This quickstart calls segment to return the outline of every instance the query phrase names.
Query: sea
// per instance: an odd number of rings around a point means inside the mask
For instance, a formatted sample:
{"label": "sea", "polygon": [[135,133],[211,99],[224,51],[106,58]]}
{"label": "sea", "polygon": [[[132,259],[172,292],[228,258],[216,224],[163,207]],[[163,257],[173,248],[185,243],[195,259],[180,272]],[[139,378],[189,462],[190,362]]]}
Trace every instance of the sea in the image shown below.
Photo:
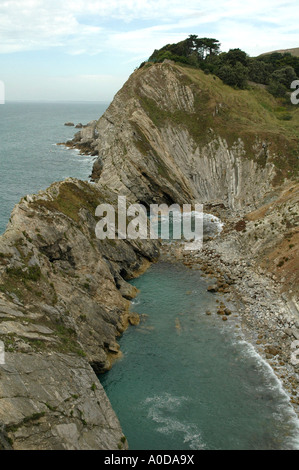
{"label": "sea", "polygon": [[71,140],[78,128],[63,126],[67,122],[80,123],[85,124],[100,117],[108,107],[109,102],[27,102],[8,102],[0,107],[0,234],[4,232],[14,205],[18,203],[23,196],[34,193],[47,188],[53,182],[62,180],[68,177],[73,177],[87,180],[91,172],[94,157],[78,155],[78,150],[70,150],[56,144]]}
{"label": "sea", "polygon": [[[130,307],[141,315],[141,325],[128,329],[119,340],[123,356],[114,365],[111,371],[99,376],[125,433],[131,450],[274,450],[299,449],[299,422],[281,383],[268,365],[242,335],[239,322],[239,312],[235,312],[234,318],[225,323],[215,314],[217,295],[207,292],[207,281],[199,271],[191,270],[179,263],[162,261],[151,266],[147,272],[131,282],[140,292]],[[56,145],[72,138],[76,129],[64,126],[65,122],[86,123],[99,118],[108,106],[109,102],[9,102],[0,106],[0,234],[4,232],[14,205],[25,195],[35,193],[48,187],[51,183],[71,177],[88,181],[94,157],[80,155],[78,151]],[[207,310],[213,312],[211,316],[206,315]]]}

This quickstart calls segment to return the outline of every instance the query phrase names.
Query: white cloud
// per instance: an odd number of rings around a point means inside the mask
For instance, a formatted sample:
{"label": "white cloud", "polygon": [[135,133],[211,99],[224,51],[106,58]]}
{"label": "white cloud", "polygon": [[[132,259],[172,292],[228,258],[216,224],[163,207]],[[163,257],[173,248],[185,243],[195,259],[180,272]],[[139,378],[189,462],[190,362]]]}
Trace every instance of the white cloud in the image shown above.
{"label": "white cloud", "polygon": [[[170,42],[175,42],[184,38],[190,33],[214,36],[222,42],[224,51],[230,47],[241,47],[253,54],[270,49],[297,46],[297,0],[291,0],[287,3],[283,0],[254,0],[247,2],[232,0],[218,0],[208,3],[202,0],[188,0],[185,4],[180,0],[53,0],[2,0],[0,4],[0,53],[6,53],[30,50],[39,50],[58,47],[72,54],[96,54],[106,49],[146,56],[154,49]],[[135,28],[136,20],[147,21],[149,27]],[[115,25],[122,21],[123,27],[119,31]]]}
{"label": "white cloud", "polygon": [[0,53],[29,50],[39,50],[51,47],[61,47],[72,42],[73,38],[77,37],[82,39],[86,38],[90,41],[93,36],[100,33],[102,28],[85,24],[80,24],[78,20],[70,8],[60,7],[60,2],[56,0],[49,2],[42,0],[7,0],[0,4]]}
{"label": "white cloud", "polygon": [[[0,54],[28,51],[44,51],[42,68],[36,62],[35,55],[29,60],[27,68],[22,55],[20,73],[15,73],[17,63],[8,58],[8,70],[3,66],[1,79],[6,81],[8,99],[57,99],[100,100],[110,99],[127,78],[133,67],[137,66],[155,50],[168,43],[174,43],[184,39],[190,34],[195,34],[217,38],[222,44],[222,50],[239,47],[254,55],[267,51],[298,46],[297,0],[254,0],[247,2],[232,0],[215,0],[211,3],[204,0],[13,0],[0,0]],[[47,65],[47,50],[57,49],[75,56],[67,62],[68,66],[60,68],[62,55],[57,63],[52,59]],[[91,59],[79,56],[102,54],[99,58]],[[61,76],[64,70],[70,76]],[[2,56],[4,65],[6,59]]]}

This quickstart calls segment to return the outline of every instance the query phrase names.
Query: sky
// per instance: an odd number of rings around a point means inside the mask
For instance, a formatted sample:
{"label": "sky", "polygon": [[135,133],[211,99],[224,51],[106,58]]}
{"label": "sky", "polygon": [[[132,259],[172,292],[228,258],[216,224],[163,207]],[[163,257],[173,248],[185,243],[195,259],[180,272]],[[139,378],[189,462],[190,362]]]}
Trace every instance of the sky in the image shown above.
{"label": "sky", "polygon": [[36,0],[0,0],[0,83],[5,83],[5,100],[60,100],[83,101],[110,101],[135,69],[156,50],[167,44],[180,41],[195,33],[200,37],[212,37],[220,40],[222,52],[239,47],[252,56],[269,51],[299,46],[298,23],[298,0],[254,0],[248,1],[220,0]]}

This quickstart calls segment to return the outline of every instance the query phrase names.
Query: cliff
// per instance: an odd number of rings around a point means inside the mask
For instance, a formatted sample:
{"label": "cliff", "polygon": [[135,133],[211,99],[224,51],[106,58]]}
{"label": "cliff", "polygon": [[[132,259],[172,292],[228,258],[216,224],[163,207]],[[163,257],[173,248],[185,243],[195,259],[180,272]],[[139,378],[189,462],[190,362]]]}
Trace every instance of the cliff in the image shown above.
{"label": "cliff", "polygon": [[285,180],[297,175],[298,167],[298,140],[296,135],[299,117],[298,111],[294,105],[288,122],[284,120],[285,114],[277,101],[261,87],[256,86],[249,90],[235,90],[225,85],[216,77],[195,69],[181,66],[167,63],[148,65],[134,72],[102,117],[77,134],[75,145],[89,145],[99,156],[93,170],[93,178],[112,189],[117,190],[147,204],[155,201],[184,202],[192,200],[213,203],[222,203],[233,212],[246,211],[257,208],[273,190]]}
{"label": "cliff", "polygon": [[298,142],[299,108],[281,102],[268,93],[263,86],[254,85],[246,90],[236,90],[223,84],[221,80],[200,70],[179,65],[166,60],[163,64],[148,64],[133,73],[102,117],[81,130],[69,145],[89,149],[99,155],[94,165],[92,176],[95,181],[147,205],[153,202],[204,202],[209,210],[216,210],[228,221],[224,237],[227,245],[227,235],[230,226],[232,254],[238,246],[238,253],[252,258],[281,281],[281,290],[293,296],[298,294],[298,206]]}
{"label": "cliff", "polygon": [[136,324],[138,318],[129,312],[129,300],[136,296],[136,290],[125,280],[136,275],[158,257],[158,245],[153,242],[99,241],[95,235],[95,209],[102,201],[114,203],[116,195],[108,191],[104,192],[90,184],[71,179],[53,185],[46,191],[36,195],[24,197],[14,209],[6,232],[0,239],[0,338],[5,344],[5,365],[0,366],[0,447],[19,449],[119,449],[127,446],[118,420],[95,373],[107,371],[120,353],[116,338],[132,323]]}
{"label": "cliff", "polygon": [[297,316],[298,264],[298,182],[298,138],[299,108],[285,108],[261,87],[256,86],[248,90],[235,90],[225,85],[217,78],[197,70],[166,62],[162,64],[148,65],[134,72],[102,117],[82,128],[68,145],[97,156],[92,176],[96,184],[90,184],[71,179],[52,185],[47,191],[23,198],[13,211],[7,231],[0,239],[0,339],[5,343],[6,363],[0,370],[0,447],[19,449],[115,449],[128,447],[120,425],[95,374],[109,369],[120,354],[116,338],[130,325],[139,320],[128,312],[129,302],[137,292],[126,281],[139,274],[158,257],[159,247],[157,242],[114,240],[98,241],[95,236],[95,209],[100,202],[116,203],[118,194],[126,195],[131,202],[152,203],[205,203],[208,210],[215,212],[225,220],[225,230],[214,243],[214,248],[229,264],[242,258],[242,270],[248,261],[260,269],[270,272],[280,283],[278,288],[286,294]]}

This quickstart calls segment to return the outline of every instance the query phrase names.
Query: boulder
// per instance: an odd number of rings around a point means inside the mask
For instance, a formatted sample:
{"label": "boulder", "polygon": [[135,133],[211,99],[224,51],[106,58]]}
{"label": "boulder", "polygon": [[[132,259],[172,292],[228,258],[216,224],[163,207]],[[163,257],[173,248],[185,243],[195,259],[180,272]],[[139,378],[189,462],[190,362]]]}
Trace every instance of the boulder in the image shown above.
{"label": "boulder", "polygon": [[135,313],[131,313],[129,316],[129,323],[133,326],[138,326],[140,323],[140,318],[139,314]]}
{"label": "boulder", "polygon": [[209,286],[207,289],[208,292],[214,293],[218,292],[219,289],[217,284],[216,284]]}

